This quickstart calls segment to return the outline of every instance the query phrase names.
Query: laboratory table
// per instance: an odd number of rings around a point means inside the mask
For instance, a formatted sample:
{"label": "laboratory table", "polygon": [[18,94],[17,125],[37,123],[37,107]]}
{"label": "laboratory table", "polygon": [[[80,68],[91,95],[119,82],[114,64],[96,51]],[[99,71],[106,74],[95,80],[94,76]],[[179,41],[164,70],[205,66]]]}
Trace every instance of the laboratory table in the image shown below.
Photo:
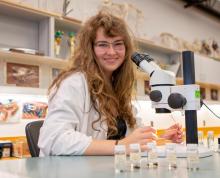
{"label": "laboratory table", "polygon": [[178,167],[173,170],[168,170],[167,163],[165,158],[159,158],[159,167],[155,169],[156,168],[135,169],[134,171],[130,171],[115,173],[114,166],[114,156],[55,156],[39,158],[31,158],[12,160],[0,160],[0,178],[66,178],[112,178],[116,177],[118,178],[131,177],[140,178],[138,177],[155,178],[194,178],[220,178],[220,153],[216,153],[212,156],[203,158],[200,158],[199,169],[198,171],[191,171],[187,169],[187,165],[186,158],[178,158]]}

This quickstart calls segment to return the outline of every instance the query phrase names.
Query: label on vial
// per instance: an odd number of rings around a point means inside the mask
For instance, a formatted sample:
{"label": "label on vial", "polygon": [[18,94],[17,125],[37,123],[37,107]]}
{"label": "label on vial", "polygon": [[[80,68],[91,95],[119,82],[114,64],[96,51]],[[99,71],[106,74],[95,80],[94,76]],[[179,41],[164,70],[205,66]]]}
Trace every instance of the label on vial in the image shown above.
{"label": "label on vial", "polygon": [[149,160],[153,160],[157,159],[157,153],[152,151],[148,152],[148,158]]}
{"label": "label on vial", "polygon": [[199,158],[197,153],[188,153],[188,161],[190,161],[192,163],[198,163],[199,162]]}
{"label": "label on vial", "polygon": [[168,161],[173,163],[176,162],[176,154],[174,153],[167,153],[167,159]]}
{"label": "label on vial", "polygon": [[140,161],[141,157],[140,153],[130,153],[130,160],[132,161],[136,161],[134,162]]}

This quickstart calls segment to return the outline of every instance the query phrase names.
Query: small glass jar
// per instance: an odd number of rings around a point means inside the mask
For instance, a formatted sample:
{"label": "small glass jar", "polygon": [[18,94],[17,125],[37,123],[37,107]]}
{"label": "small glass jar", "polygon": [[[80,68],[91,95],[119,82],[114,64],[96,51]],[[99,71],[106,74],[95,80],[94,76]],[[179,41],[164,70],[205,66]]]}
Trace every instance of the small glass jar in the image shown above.
{"label": "small glass jar", "polygon": [[204,131],[198,131],[198,145],[200,146],[204,146],[203,132]]}
{"label": "small glass jar", "polygon": [[126,149],[125,145],[115,145],[114,150],[114,158],[115,172],[118,173],[118,172],[122,172],[126,171],[126,166],[127,162],[126,157]]}
{"label": "small glass jar", "polygon": [[212,131],[208,131],[207,134],[207,146],[210,150],[214,150],[214,132]]}
{"label": "small glass jar", "polygon": [[199,168],[199,160],[198,145],[196,144],[187,144],[187,168],[191,170],[198,170]]}
{"label": "small glass jar", "polygon": [[22,158],[24,154],[23,153],[23,148],[24,142],[20,140],[17,140],[17,141],[13,143],[13,156],[15,157]]}
{"label": "small glass jar", "polygon": [[176,149],[176,144],[174,143],[167,143],[166,146],[166,157],[168,164],[168,169],[173,169],[177,168],[177,164]]}
{"label": "small glass jar", "polygon": [[131,170],[135,169],[139,169],[140,168],[141,152],[140,148],[140,144],[130,144],[129,146],[130,152],[130,156]]}
{"label": "small glass jar", "polygon": [[156,146],[156,143],[154,142],[151,142],[147,143],[147,146],[149,150],[148,153],[148,167],[150,168],[154,167],[152,168],[158,167],[158,162],[157,158],[158,158]]}

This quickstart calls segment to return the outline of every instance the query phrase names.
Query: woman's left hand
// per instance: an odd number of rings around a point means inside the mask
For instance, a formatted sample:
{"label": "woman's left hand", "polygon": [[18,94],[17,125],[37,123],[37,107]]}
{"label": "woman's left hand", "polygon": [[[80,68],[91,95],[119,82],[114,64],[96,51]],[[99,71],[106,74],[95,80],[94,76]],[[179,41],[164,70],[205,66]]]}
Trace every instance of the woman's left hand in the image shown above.
{"label": "woman's left hand", "polygon": [[175,143],[181,143],[183,140],[183,133],[182,126],[179,124],[175,124],[173,125],[167,129],[165,129],[165,133],[160,136],[161,137],[165,139],[170,140]]}

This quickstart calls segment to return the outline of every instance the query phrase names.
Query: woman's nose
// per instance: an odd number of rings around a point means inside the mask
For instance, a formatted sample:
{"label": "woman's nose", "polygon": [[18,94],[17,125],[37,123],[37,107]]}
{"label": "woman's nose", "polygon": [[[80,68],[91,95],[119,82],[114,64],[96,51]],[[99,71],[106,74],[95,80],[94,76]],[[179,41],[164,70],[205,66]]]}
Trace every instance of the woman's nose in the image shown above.
{"label": "woman's nose", "polygon": [[112,44],[110,44],[108,49],[107,52],[109,54],[115,54],[116,52]]}

